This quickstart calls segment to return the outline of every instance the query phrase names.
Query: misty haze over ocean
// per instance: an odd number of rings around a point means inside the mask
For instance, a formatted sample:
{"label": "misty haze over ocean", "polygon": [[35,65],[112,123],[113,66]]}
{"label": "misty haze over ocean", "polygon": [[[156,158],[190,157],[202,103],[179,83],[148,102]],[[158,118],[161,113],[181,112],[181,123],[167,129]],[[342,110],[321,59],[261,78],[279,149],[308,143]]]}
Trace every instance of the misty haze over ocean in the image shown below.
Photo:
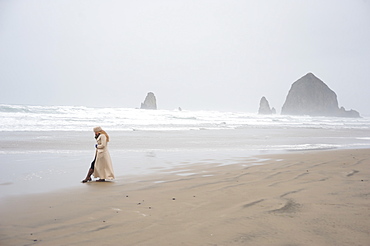
{"label": "misty haze over ocean", "polygon": [[212,110],[238,112],[256,112],[260,98],[264,95],[279,113],[291,84],[306,73],[311,72],[321,79],[338,95],[339,105],[359,111],[361,115],[369,115],[370,98],[368,94],[370,90],[368,71],[370,64],[370,27],[370,2],[361,0],[347,1],[297,1],[291,0],[233,1],[210,0],[184,1],[149,0],[129,1],[110,0],[106,1],[87,0],[75,1],[71,0],[53,1],[38,0],[28,1],[2,0],[0,4],[0,103],[28,105],[58,105],[131,108],[139,107],[147,92],[152,91],[157,96],[159,109]]}

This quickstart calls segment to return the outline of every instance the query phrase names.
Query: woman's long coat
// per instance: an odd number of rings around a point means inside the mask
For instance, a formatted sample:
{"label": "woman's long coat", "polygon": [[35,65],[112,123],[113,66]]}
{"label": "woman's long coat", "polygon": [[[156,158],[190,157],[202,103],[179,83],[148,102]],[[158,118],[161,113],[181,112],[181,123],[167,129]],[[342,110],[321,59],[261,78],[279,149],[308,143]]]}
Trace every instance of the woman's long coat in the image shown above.
{"label": "woman's long coat", "polygon": [[106,179],[114,179],[114,175],[113,170],[111,158],[107,147],[107,139],[105,135],[101,133],[97,139],[97,148],[96,159],[94,167],[94,172],[93,174],[95,178]]}

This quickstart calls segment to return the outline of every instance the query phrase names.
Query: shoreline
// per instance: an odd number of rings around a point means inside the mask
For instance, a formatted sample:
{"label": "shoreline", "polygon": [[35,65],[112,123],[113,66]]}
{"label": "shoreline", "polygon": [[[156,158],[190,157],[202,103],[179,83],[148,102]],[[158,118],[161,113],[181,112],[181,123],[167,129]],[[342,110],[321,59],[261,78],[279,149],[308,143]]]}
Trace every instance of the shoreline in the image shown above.
{"label": "shoreline", "polygon": [[[222,130],[184,131],[138,131],[124,132],[110,131],[112,140],[109,145],[114,171],[117,177],[123,176],[148,174],[170,169],[185,164],[221,162],[223,165],[236,163],[242,160],[267,154],[286,153],[300,151],[330,149],[349,149],[370,147],[370,133],[368,129],[331,129],[267,128],[252,128]],[[74,133],[47,131],[49,132],[1,132],[0,156],[2,160],[0,167],[0,200],[4,197],[48,192],[78,186],[80,181],[85,177],[88,168],[94,157],[95,141],[91,132],[72,132]]]}
{"label": "shoreline", "polygon": [[109,245],[275,245],[366,245],[370,240],[370,204],[370,171],[368,167],[370,160],[370,149],[346,149],[337,150],[307,151],[268,155],[257,155],[260,161],[256,166],[242,160],[235,164],[209,163],[178,166],[166,172],[151,174],[124,180],[119,178],[114,182],[91,182],[78,187],[50,193],[10,197],[1,202],[0,245],[83,245],[89,243]]}

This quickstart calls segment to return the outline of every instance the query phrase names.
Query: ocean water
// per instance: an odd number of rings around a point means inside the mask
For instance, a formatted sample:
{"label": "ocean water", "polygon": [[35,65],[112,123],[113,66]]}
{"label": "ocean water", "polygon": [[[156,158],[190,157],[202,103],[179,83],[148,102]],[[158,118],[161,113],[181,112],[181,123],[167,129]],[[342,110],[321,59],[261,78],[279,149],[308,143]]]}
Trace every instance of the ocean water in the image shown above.
{"label": "ocean water", "polygon": [[0,131],[90,131],[93,126],[100,125],[106,129],[116,131],[154,130],[161,131],[223,129],[254,128],[304,128],[327,129],[369,129],[370,125],[370,118],[350,118],[295,116],[277,115],[263,116],[256,114],[241,112],[201,111],[157,110],[145,110],[129,108],[97,108],[66,106],[36,106],[0,104]]}
{"label": "ocean water", "polygon": [[37,106],[0,104],[0,197],[46,192],[80,185],[94,156],[95,142],[92,127],[100,126],[107,131],[111,138],[109,148],[117,178],[115,182],[123,182],[130,177],[136,177],[157,172],[175,172],[179,175],[192,175],[187,170],[190,165],[226,165],[240,163],[244,165],[254,165],[262,163],[259,157],[263,154],[285,153],[285,152],[335,149],[370,148],[370,118],[344,118],[275,115],[263,116],[257,114],[241,112],[158,110],[146,110],[127,108],[98,108],[63,106]]}

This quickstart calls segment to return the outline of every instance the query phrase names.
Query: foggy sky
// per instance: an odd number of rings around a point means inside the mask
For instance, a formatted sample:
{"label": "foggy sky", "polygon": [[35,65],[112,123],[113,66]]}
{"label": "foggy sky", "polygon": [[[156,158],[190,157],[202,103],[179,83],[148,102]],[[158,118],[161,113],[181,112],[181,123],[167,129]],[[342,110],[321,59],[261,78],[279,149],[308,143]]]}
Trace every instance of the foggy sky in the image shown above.
{"label": "foggy sky", "polygon": [[148,91],[155,92],[159,109],[174,109],[178,107],[194,110],[212,110],[257,112],[260,98],[264,95],[279,114],[292,83],[310,71],[327,84],[338,96],[339,106],[357,110],[363,115],[370,115],[370,83],[369,79],[370,61],[370,2],[366,0],[312,0],[308,1],[266,0],[251,1],[235,0],[137,0],[133,1],[117,0],[57,0],[0,0],[0,103],[42,105],[64,105],[106,107],[140,107]]}

